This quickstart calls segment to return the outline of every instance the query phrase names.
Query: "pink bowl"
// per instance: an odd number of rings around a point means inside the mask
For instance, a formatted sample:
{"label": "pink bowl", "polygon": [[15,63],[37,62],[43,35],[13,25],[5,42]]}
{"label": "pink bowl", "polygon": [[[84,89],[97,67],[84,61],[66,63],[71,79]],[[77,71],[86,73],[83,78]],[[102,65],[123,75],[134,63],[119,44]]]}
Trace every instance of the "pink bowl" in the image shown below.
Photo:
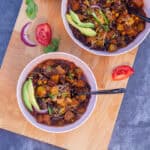
{"label": "pink bowl", "polygon": [[23,102],[21,92],[22,94],[22,86],[27,76],[34,67],[45,60],[50,59],[63,59],[74,62],[75,64],[81,68],[86,76],[89,83],[91,87],[91,90],[95,90],[97,89],[97,85],[96,80],[91,70],[83,61],[76,57],[70,54],[65,53],[61,52],[56,52],[54,53],[44,54],[36,58],[29,63],[23,70],[18,80],[17,89],[17,99],[19,107],[25,118],[34,126],[38,128],[47,132],[55,133],[59,133],[71,131],[71,130],[75,129],[83,124],[91,115],[95,107],[96,103],[97,96],[96,95],[92,95],[89,102],[86,112],[84,113],[80,119],[73,123],[72,124],[61,127],[55,127],[47,126],[43,124],[38,123],[35,119],[29,112],[26,107],[25,107]]}

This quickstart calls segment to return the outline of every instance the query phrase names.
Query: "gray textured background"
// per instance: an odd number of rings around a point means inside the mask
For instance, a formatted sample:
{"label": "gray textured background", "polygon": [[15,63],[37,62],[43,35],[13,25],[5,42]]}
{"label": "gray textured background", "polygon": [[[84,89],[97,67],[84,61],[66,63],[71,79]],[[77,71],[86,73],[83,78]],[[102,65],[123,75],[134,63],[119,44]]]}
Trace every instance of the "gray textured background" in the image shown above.
{"label": "gray textured background", "polygon": [[[109,150],[150,150],[150,51],[150,35],[143,43],[140,47],[135,63],[134,67],[136,72],[134,76],[130,80],[127,88],[128,90],[124,98],[119,114],[115,127],[109,147]],[[0,3],[0,61],[0,65],[2,60],[2,59],[6,50],[8,43],[18,12],[19,8],[20,8],[21,0],[1,0]],[[0,150],[58,150],[59,148],[27,138],[4,130],[0,130]]]}

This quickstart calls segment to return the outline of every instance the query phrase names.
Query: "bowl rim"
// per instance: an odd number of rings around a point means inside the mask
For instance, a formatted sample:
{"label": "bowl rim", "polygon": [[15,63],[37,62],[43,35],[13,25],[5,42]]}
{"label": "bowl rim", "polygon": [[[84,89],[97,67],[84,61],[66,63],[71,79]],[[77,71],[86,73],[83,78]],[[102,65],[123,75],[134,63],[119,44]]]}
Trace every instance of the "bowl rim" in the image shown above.
{"label": "bowl rim", "polygon": [[[22,107],[22,103],[24,105],[22,98],[20,95],[21,91],[20,87],[22,87],[22,85],[21,83],[23,79],[22,77],[23,75],[32,63],[38,61],[40,62],[36,63],[37,64],[33,65],[32,66],[33,69],[38,64],[46,60],[48,60],[47,58],[45,59],[44,57],[47,57],[51,55],[64,55],[59,58],[62,58],[64,56],[64,60],[65,58],[65,56],[69,56],[71,58],[65,60],[69,60],[75,63],[75,61],[71,59],[74,58],[76,60],[80,61],[81,65],[82,63],[84,67],[86,67],[90,73],[91,76],[94,80],[92,84],[95,88],[96,89],[98,88],[95,76],[91,69],[86,63],[76,56],[73,55],[68,53],[62,52],[51,52],[53,53],[43,54],[33,59],[28,63],[27,64],[21,72],[18,79],[16,91],[17,102],[20,110],[23,115],[27,121],[35,127],[43,131],[50,133],[64,133],[72,131],[78,128],[84,124],[90,118],[92,114],[95,109],[97,103],[97,99],[98,97],[96,94],[95,96],[93,105],[91,111],[89,108],[89,112],[81,122],[75,126],[69,129],[66,129],[61,131],[57,131],[49,130],[47,128],[61,128],[68,126],[57,127],[49,126],[36,122],[32,122],[34,121],[32,120],[28,117],[27,112],[33,117],[28,111],[26,107],[24,106],[26,110],[24,111]],[[78,120],[81,120],[82,116],[81,118],[76,121],[75,122],[70,124],[71,125],[75,124]],[[43,126],[48,127],[45,129],[45,128],[41,127]],[[44,58],[42,61],[39,61],[43,58]],[[56,58],[51,58],[54,59]],[[86,112],[87,110],[88,110],[87,108]],[[85,111],[85,113],[83,115],[86,113]]]}
{"label": "bowl rim", "polygon": [[[65,7],[65,11],[67,6],[66,3],[67,2],[69,1],[67,0],[62,0],[61,5],[61,17],[66,31],[69,35],[70,37],[73,41],[74,42],[81,48],[89,52],[98,56],[108,56],[108,57],[121,55],[129,52],[135,49],[136,48],[143,42],[150,32],[150,25],[147,30],[146,28],[145,28],[132,42],[125,47],[121,48],[120,47],[117,51],[113,52],[109,53],[111,52],[106,52],[106,53],[102,51],[97,51],[93,49],[91,49],[87,46],[85,45],[76,38],[74,36],[71,29],[70,28],[65,16],[64,15],[64,9]],[[141,37],[141,38],[137,40],[139,41],[136,41],[138,37],[140,37],[141,36]],[[143,34],[143,38],[142,35],[140,35],[142,32],[144,35]],[[146,23],[146,25],[148,24],[150,23]],[[135,42],[135,44],[132,43]],[[66,6],[64,6],[65,4]],[[143,32],[145,32],[145,34],[144,33]],[[134,45],[131,45],[132,44]],[[126,50],[123,50],[124,49]]]}

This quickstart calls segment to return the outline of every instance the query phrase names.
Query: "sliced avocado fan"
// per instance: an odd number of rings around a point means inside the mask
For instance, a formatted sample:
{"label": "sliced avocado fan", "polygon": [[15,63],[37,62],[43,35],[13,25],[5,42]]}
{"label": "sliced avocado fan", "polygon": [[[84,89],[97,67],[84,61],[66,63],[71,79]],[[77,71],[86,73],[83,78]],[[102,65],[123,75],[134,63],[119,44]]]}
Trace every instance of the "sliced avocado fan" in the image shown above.
{"label": "sliced avocado fan", "polygon": [[23,86],[22,93],[24,103],[27,108],[32,112],[33,110],[32,106],[29,99],[28,88],[28,83],[30,82],[26,81]]}
{"label": "sliced avocado fan", "polygon": [[67,14],[66,17],[66,18],[69,23],[70,24],[77,29],[83,34],[86,36],[92,37],[97,35],[96,34],[96,33],[93,29],[89,28],[85,28],[81,27],[73,21],[71,16]]}
{"label": "sliced avocado fan", "polygon": [[34,90],[33,84],[31,79],[29,79],[28,88],[29,98],[32,105],[35,109],[40,110],[39,106],[36,100]]}
{"label": "sliced avocado fan", "polygon": [[94,28],[94,24],[89,22],[84,23],[80,21],[79,17],[78,16],[74,11],[70,10],[70,15],[73,21],[77,24],[78,24],[78,26],[85,28]]}
{"label": "sliced avocado fan", "polygon": [[31,79],[28,79],[24,84],[23,86],[22,93],[24,103],[27,108],[32,112],[33,110],[32,105],[36,110],[40,110],[39,106],[35,98],[34,89],[33,84]]}

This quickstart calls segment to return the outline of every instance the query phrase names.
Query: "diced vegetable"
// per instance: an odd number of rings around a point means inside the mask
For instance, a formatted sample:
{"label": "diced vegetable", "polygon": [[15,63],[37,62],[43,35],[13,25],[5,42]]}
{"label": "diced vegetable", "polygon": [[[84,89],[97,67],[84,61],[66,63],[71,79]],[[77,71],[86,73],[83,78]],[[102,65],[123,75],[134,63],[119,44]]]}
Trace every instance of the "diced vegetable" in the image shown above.
{"label": "diced vegetable", "polygon": [[43,86],[39,86],[38,88],[37,86],[36,95],[40,97],[45,97],[47,93],[46,88]]}
{"label": "diced vegetable", "polygon": [[74,83],[77,87],[84,87],[85,86],[85,82],[83,80],[79,80]]}
{"label": "diced vegetable", "polygon": [[80,101],[85,101],[86,99],[86,95],[80,95],[79,97]]}
{"label": "diced vegetable", "polygon": [[37,122],[42,123],[44,123],[48,125],[52,125],[51,124],[50,116],[47,114],[45,114],[41,115],[41,114],[37,116]]}
{"label": "diced vegetable", "polygon": [[56,70],[57,70],[59,74],[65,74],[66,72],[59,64],[56,68]]}
{"label": "diced vegetable", "polygon": [[74,109],[75,108],[79,105],[79,101],[78,101],[74,99],[73,98],[71,105]]}
{"label": "diced vegetable", "polygon": [[64,98],[60,98],[58,99],[57,100],[57,104],[64,107],[66,105],[65,100]]}
{"label": "diced vegetable", "polygon": [[71,121],[74,117],[74,116],[73,112],[69,111],[68,110],[65,114],[64,119],[67,121]]}
{"label": "diced vegetable", "polygon": [[53,81],[57,84],[59,81],[59,75],[57,73],[56,75],[52,75],[51,78],[52,82]]}
{"label": "diced vegetable", "polygon": [[50,89],[50,93],[53,95],[58,95],[59,91],[59,90],[58,86],[55,86]]}
{"label": "diced vegetable", "polygon": [[110,45],[108,49],[109,53],[110,52],[116,51],[117,47],[115,44],[110,44]]}
{"label": "diced vegetable", "polygon": [[140,8],[143,7],[144,3],[143,0],[132,0],[135,5]]}

